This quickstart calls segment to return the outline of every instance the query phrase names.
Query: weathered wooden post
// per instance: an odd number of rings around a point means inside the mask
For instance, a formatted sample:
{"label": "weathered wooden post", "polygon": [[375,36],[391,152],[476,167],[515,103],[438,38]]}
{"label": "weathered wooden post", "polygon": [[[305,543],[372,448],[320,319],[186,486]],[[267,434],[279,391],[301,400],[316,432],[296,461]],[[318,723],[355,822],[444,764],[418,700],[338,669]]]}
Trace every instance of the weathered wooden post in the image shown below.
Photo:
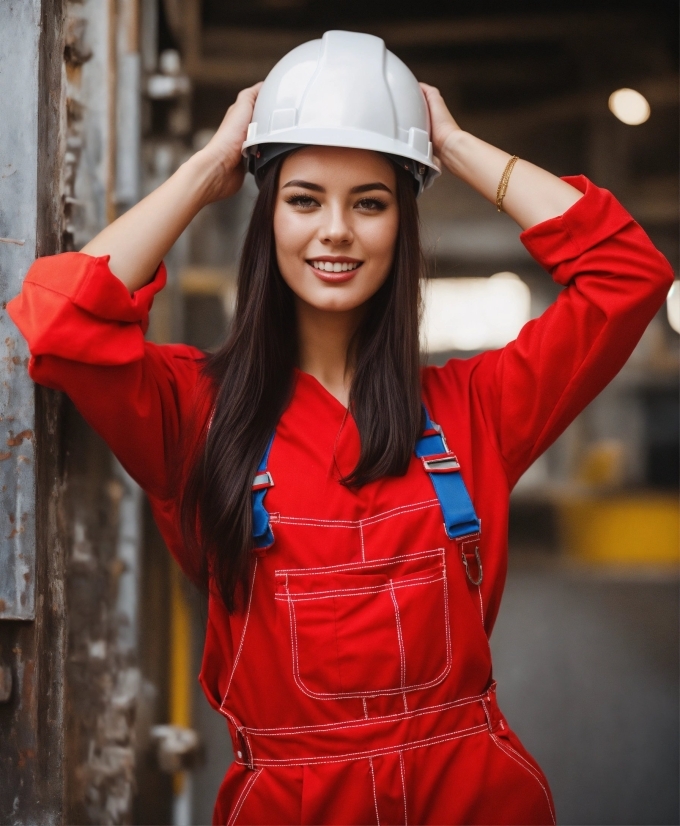
{"label": "weathered wooden post", "polygon": [[135,664],[137,555],[140,538],[139,490],[113,461],[107,448],[59,393],[34,387],[27,374],[28,354],[25,343],[4,310],[7,301],[19,292],[23,278],[35,257],[78,248],[137,197],[139,137],[139,20],[137,0],[29,0],[0,4],[0,428],[0,824],[130,823],[134,777],[134,729],[139,675]]}
{"label": "weathered wooden post", "polygon": [[62,97],[62,5],[60,0],[27,0],[23,3],[0,3],[0,285],[1,300],[0,333],[2,351],[0,389],[0,672],[3,676],[0,703],[0,822],[56,824],[63,821],[64,663],[65,652],[64,543],[58,516],[60,478],[58,457],[59,397],[47,391],[35,391],[26,371],[28,353],[24,342],[4,310],[7,300],[19,291],[24,274],[36,256],[59,251],[61,240],[60,157]]}

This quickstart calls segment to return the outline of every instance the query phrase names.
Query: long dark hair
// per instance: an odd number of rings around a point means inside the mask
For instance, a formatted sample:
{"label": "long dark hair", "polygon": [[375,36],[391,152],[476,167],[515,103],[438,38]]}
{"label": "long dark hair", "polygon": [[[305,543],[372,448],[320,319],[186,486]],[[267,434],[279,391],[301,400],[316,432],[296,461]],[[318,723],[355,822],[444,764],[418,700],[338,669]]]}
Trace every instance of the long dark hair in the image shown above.
{"label": "long dark hair", "polygon": [[[204,562],[204,573],[210,576],[230,613],[239,610],[248,594],[253,559],[251,485],[266,445],[289,400],[298,355],[294,296],[277,267],[273,223],[280,167],[285,156],[280,156],[266,168],[244,243],[239,272],[236,308],[229,338],[220,350],[206,357],[203,370],[216,392],[211,422],[192,459],[181,501],[181,521],[185,541]],[[360,433],[361,449],[357,466],[340,482],[356,488],[384,476],[405,475],[416,441],[422,429],[418,333],[422,261],[417,207],[412,176],[396,165],[399,227],[391,270],[385,282],[372,298],[352,342],[351,353],[354,370],[350,392],[350,408]]]}

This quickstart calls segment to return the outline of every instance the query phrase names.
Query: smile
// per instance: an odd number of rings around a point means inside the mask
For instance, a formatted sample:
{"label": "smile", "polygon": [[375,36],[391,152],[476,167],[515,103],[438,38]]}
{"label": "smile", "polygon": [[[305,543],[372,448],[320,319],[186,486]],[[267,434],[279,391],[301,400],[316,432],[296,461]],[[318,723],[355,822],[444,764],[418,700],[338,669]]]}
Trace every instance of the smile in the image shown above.
{"label": "smile", "polygon": [[313,260],[309,262],[313,268],[325,272],[332,272],[336,273],[352,271],[358,268],[362,262],[346,262],[317,260]]}

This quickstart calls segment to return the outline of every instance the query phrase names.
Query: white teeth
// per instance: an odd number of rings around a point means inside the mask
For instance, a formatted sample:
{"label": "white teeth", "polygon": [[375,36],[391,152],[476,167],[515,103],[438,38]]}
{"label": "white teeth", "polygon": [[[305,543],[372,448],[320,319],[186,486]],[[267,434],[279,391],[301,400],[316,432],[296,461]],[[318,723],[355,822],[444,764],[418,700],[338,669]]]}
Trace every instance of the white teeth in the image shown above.
{"label": "white teeth", "polygon": [[313,260],[311,263],[313,267],[322,271],[331,272],[344,272],[356,269],[359,265],[359,263],[347,263],[324,261],[319,261]]}

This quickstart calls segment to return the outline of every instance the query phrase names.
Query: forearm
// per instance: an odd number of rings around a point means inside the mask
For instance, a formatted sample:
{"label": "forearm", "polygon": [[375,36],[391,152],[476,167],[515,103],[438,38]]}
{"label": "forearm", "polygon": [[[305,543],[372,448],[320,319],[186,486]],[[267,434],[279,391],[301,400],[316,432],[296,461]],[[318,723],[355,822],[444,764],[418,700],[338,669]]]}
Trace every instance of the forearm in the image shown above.
{"label": "forearm", "polygon": [[[524,229],[562,214],[583,196],[578,190],[559,178],[527,161],[521,159],[514,165],[503,202],[503,210],[508,214]],[[462,130],[456,130],[448,136],[442,148],[440,160],[448,170],[470,185],[495,205],[498,184],[511,155]]]}
{"label": "forearm", "polygon": [[109,268],[125,285],[131,293],[148,283],[161,261],[178,238],[202,207],[211,200],[214,183],[214,171],[201,153],[197,153],[180,167],[168,180],[103,230],[82,248],[82,252],[95,256],[110,255]]}

